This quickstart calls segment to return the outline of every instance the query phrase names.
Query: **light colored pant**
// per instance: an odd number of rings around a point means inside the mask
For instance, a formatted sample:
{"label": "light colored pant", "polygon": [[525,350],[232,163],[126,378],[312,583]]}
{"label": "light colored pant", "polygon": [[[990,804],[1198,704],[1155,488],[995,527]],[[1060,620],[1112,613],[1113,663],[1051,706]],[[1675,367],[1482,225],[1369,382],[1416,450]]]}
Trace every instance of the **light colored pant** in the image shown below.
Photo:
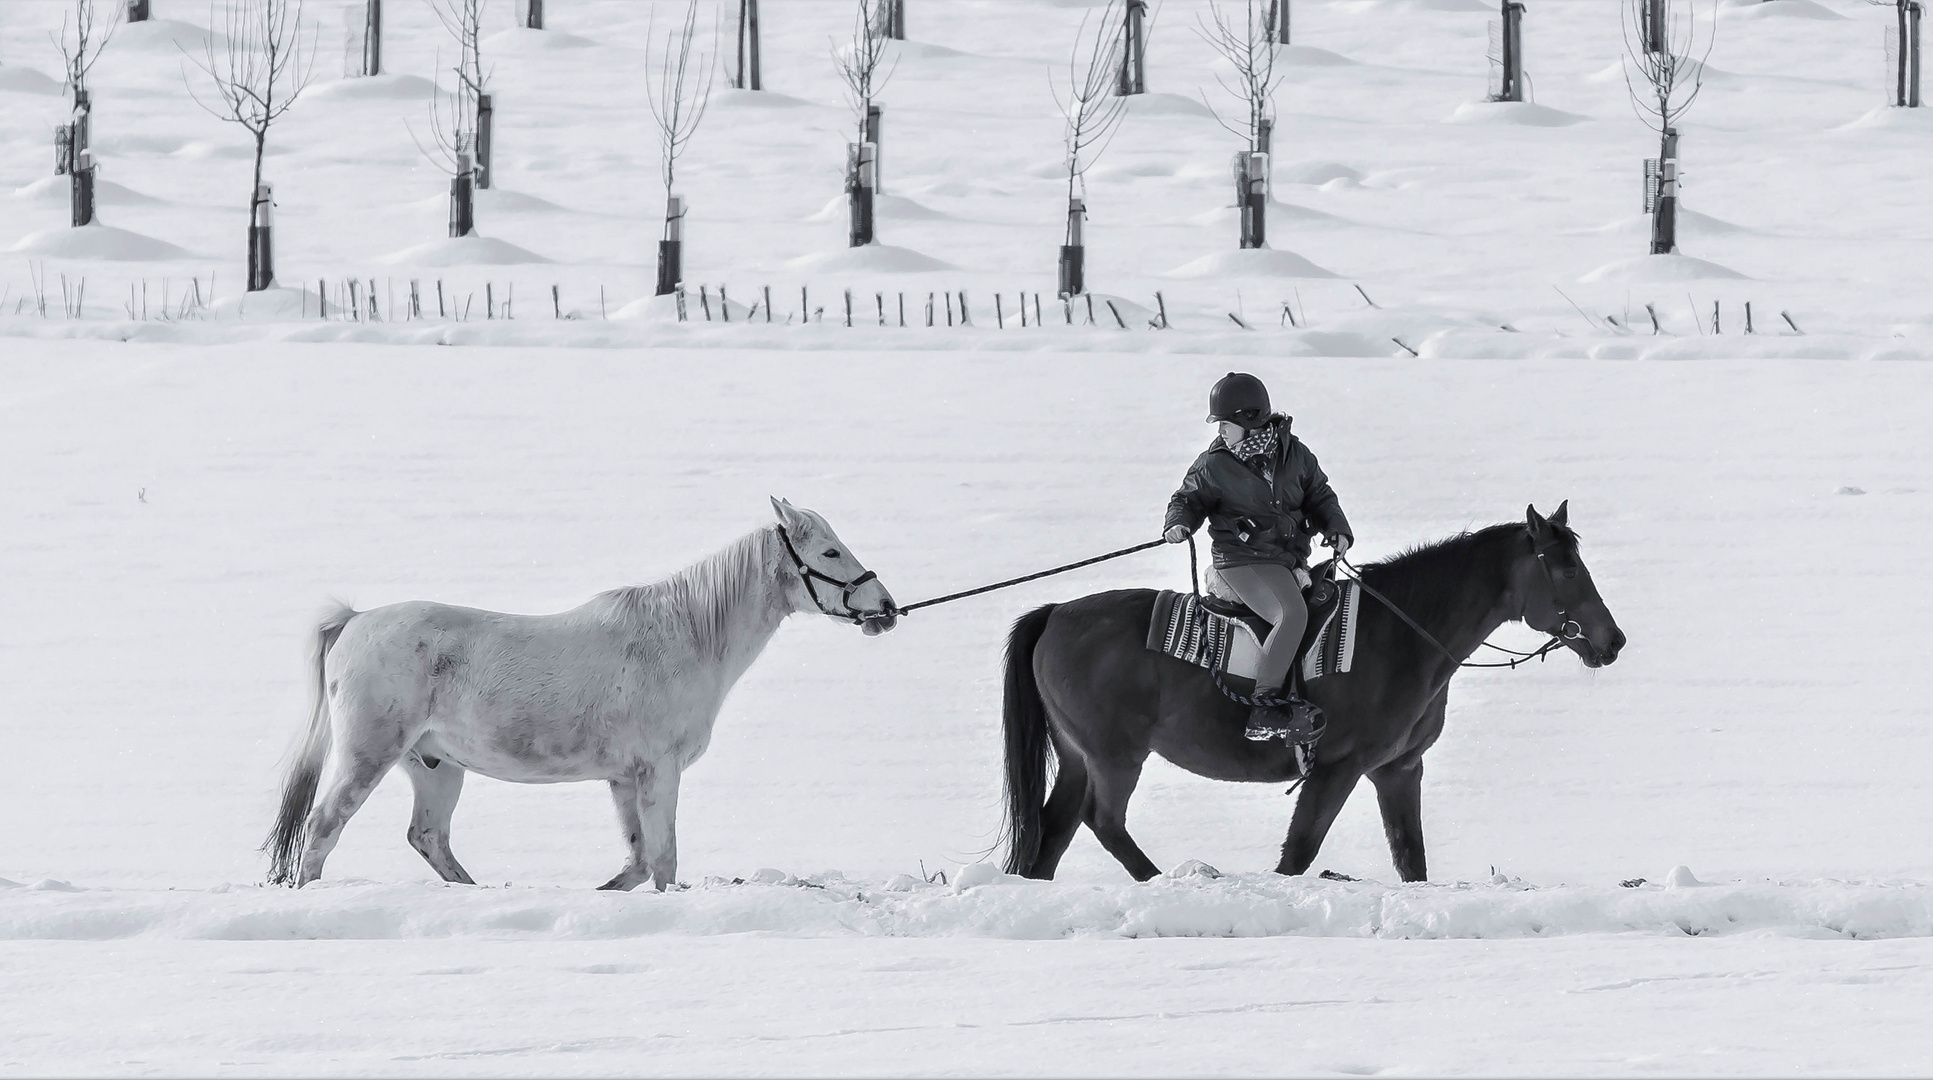
{"label": "light colored pant", "polygon": [[1244,604],[1274,626],[1262,645],[1256,683],[1256,691],[1281,691],[1306,628],[1308,613],[1296,573],[1287,566],[1264,564],[1221,569],[1218,573]]}

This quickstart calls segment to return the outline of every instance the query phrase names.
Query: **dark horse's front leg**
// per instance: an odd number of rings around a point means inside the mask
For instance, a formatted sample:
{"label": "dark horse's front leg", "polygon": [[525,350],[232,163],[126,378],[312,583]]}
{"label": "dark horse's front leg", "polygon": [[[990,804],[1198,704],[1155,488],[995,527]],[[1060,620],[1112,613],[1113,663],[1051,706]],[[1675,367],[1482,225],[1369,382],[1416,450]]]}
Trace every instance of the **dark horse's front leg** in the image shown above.
{"label": "dark horse's front leg", "polygon": [[1302,874],[1312,864],[1334,820],[1362,775],[1361,769],[1345,763],[1317,763],[1301,790],[1276,872],[1288,875]]}
{"label": "dark horse's front leg", "polygon": [[1394,865],[1403,881],[1408,883],[1427,879],[1425,851],[1421,819],[1420,790],[1423,768],[1419,758],[1396,762],[1371,772],[1369,776],[1377,791],[1379,806]]}

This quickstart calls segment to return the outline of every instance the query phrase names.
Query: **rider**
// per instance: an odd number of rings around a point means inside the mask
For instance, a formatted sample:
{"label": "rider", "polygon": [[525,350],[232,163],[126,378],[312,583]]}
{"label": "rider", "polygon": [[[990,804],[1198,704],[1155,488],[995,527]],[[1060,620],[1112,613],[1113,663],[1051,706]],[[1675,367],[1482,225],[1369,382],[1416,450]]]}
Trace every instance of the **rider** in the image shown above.
{"label": "rider", "polygon": [[1319,530],[1339,556],[1350,548],[1354,535],[1314,454],[1290,432],[1291,418],[1273,411],[1265,385],[1253,375],[1232,372],[1216,383],[1210,394],[1208,422],[1220,425],[1215,441],[1195,461],[1168,505],[1164,536],[1169,543],[1184,543],[1206,518],[1212,540],[1213,565],[1242,602],[1274,626],[1263,645],[1246,737],[1257,741],[1281,738],[1301,741],[1320,727],[1320,709],[1283,690],[1309,616],[1303,596],[1311,538]]}

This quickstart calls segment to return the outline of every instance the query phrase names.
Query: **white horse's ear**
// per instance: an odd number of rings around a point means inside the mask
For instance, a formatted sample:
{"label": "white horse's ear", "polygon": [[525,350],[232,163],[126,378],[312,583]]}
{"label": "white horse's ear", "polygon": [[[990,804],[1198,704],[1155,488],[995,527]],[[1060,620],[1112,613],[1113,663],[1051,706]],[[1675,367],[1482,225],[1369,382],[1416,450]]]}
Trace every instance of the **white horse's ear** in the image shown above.
{"label": "white horse's ear", "polygon": [[802,514],[786,500],[775,496],[771,500],[775,515],[780,524],[802,532],[806,523]]}

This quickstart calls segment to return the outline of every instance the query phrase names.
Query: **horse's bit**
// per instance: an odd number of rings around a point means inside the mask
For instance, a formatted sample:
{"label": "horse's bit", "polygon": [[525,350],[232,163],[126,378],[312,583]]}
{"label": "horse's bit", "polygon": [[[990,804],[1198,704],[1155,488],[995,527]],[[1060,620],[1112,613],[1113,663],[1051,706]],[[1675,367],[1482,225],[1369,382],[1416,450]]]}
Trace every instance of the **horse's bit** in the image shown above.
{"label": "horse's bit", "polygon": [[1535,553],[1539,565],[1543,570],[1550,588],[1553,604],[1561,621],[1556,631],[1549,631],[1555,637],[1559,637],[1565,640],[1577,640],[1583,638],[1584,634],[1580,623],[1572,618],[1560,599],[1555,578],[1545,558],[1545,548],[1538,548]]}
{"label": "horse's bit", "polygon": [[[795,548],[784,526],[779,524],[777,531],[809,594],[821,613],[831,617],[843,619],[855,625],[862,625],[869,620],[895,614],[889,600],[886,609],[879,612],[862,614],[853,607],[852,598],[857,589],[878,578],[876,572],[869,569],[850,581],[844,581],[830,576],[806,563]],[[815,580],[841,590],[840,602],[843,612],[829,609],[818,593]]]}

